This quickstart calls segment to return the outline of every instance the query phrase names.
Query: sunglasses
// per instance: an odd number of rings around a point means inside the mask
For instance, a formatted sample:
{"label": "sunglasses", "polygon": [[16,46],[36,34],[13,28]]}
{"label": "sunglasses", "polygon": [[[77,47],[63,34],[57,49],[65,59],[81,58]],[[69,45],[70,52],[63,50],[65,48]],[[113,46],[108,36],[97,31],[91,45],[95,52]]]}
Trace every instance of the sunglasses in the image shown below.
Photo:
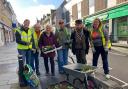
{"label": "sunglasses", "polygon": [[59,24],[63,24],[65,22],[59,22]]}

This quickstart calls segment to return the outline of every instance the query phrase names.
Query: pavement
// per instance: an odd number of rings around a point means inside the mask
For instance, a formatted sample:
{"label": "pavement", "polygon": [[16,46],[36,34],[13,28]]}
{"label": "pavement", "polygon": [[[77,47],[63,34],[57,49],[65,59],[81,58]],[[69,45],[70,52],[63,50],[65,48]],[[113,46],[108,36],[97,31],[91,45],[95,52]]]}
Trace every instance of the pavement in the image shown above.
{"label": "pavement", "polygon": [[128,55],[128,48],[118,47],[113,46],[112,49],[112,50],[125,54],[123,55]]}
{"label": "pavement", "polygon": [[128,48],[128,44],[123,42],[118,43],[120,42],[116,43],[112,43],[112,47],[113,46],[119,47]]}
{"label": "pavement", "polygon": [[[18,63],[17,56],[16,43],[12,42],[14,43],[7,44],[9,45],[1,46],[0,49],[0,89],[31,89],[28,87],[21,88],[19,87],[18,78],[17,72],[18,70]],[[45,70],[43,60],[44,59],[40,57],[39,59],[40,61],[40,71],[41,75],[39,76],[40,82],[40,87],[37,89],[46,89],[49,85],[54,84],[58,82],[60,82],[66,80],[66,76],[65,75],[61,75],[58,73],[58,69],[57,62],[55,62],[56,64],[55,68],[56,72],[55,76],[54,77],[52,76],[45,76]]]}
{"label": "pavement", "polygon": [[128,55],[128,44],[115,43],[112,43],[112,50],[122,53],[126,55]]}
{"label": "pavement", "polygon": [[17,82],[18,84],[18,77],[16,72],[18,64],[17,65],[18,61],[17,63],[17,58],[16,49],[14,47],[16,46],[15,43],[11,43],[5,46],[0,47],[0,89],[19,89],[17,88],[18,86]]}
{"label": "pavement", "polygon": [[[20,88],[18,82],[18,78],[17,71],[18,67],[17,54],[16,45],[15,43],[11,43],[5,46],[0,47],[0,89],[29,89],[28,87]],[[45,76],[45,71],[43,63],[43,59],[41,57],[40,59],[40,68],[41,76],[38,78],[40,78],[41,86],[39,89],[47,89],[45,88],[49,86],[48,85],[54,84],[61,81],[66,80],[66,79],[65,75],[60,75],[58,72],[58,67],[56,62],[56,75],[55,77],[49,76]],[[112,50],[117,51],[118,51],[119,55],[120,53],[123,54],[128,55],[128,49],[126,48],[118,47],[114,47],[113,45]],[[91,52],[87,55],[87,60],[88,64],[91,64],[92,55]],[[71,52],[70,50],[69,55],[70,56],[69,59],[70,59],[69,62],[72,63],[73,63],[73,62],[70,57],[73,57],[74,60],[75,57]],[[76,63],[76,60],[73,61]]]}
{"label": "pavement", "polygon": [[125,47],[113,46],[112,45],[112,50],[122,53],[126,55],[128,55],[128,48],[126,47],[125,49]]}

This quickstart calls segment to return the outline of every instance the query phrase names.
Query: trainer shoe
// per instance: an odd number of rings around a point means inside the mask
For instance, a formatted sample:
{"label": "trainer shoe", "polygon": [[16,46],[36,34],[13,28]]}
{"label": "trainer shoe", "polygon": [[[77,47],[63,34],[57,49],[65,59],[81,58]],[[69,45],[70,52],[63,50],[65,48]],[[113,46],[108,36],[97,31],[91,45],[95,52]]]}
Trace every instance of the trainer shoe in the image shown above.
{"label": "trainer shoe", "polygon": [[110,79],[110,75],[108,74],[107,74],[104,76],[108,79]]}

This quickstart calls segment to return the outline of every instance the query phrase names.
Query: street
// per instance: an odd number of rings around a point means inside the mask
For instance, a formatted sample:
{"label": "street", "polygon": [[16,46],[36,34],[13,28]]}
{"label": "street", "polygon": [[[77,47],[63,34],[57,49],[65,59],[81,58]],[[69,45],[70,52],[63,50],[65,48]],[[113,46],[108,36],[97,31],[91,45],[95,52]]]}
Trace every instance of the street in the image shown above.
{"label": "street", "polygon": [[[128,66],[128,55],[124,54],[123,53],[112,50],[110,51],[109,52],[109,57],[108,58],[109,60],[110,74],[111,75],[123,81],[128,83],[128,77],[127,79],[128,71],[126,69]],[[92,55],[91,52],[90,52],[87,57],[87,58],[89,62],[89,64],[92,62],[90,60],[92,59]],[[102,66],[102,61],[100,57],[98,66],[100,67]],[[102,70],[103,73],[103,69],[101,68]]]}
{"label": "street", "polygon": [[128,65],[128,56],[127,56],[123,54],[117,53],[119,52],[113,52],[113,51],[109,53],[109,59],[110,67],[112,67],[112,70],[110,71],[111,75],[112,75],[128,83],[128,78],[127,77],[128,73],[127,69]]}
{"label": "street", "polygon": [[[17,67],[18,67],[17,58],[16,44],[14,43],[12,43],[6,46],[0,47],[0,71],[1,69],[0,74],[0,89],[19,89],[18,84]],[[110,51],[109,54],[109,60],[110,66],[112,69],[111,71],[110,69],[110,74],[113,76],[118,78],[126,82],[128,82],[128,78],[125,76],[128,75],[128,71],[126,69],[128,65],[128,60],[126,55],[119,52],[114,51]],[[45,87],[49,84],[50,84],[60,81],[65,80],[64,76],[63,75],[59,75],[58,73],[57,64],[56,67],[56,76],[54,77],[49,77],[45,76],[45,72],[43,63],[43,59],[41,57],[40,60],[40,68],[41,74],[39,78],[40,78],[41,82],[41,86],[42,88],[40,89],[45,89]],[[87,57],[89,65],[91,62],[92,56],[91,51],[91,49]],[[99,66],[102,66],[101,60],[99,58]],[[71,61],[70,59],[69,61]]]}

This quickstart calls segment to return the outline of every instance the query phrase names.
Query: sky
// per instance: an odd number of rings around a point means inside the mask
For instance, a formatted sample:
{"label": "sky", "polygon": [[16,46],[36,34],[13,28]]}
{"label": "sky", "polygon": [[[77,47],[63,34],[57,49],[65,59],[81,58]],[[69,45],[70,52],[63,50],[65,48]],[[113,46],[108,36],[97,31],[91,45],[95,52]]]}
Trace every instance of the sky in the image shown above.
{"label": "sky", "polygon": [[53,9],[57,8],[63,1],[64,0],[6,0],[10,2],[12,6],[17,17],[17,20],[22,24],[25,18],[26,19],[30,19],[31,24],[30,22],[30,24],[31,26],[35,24],[36,22],[37,17],[39,20],[42,16],[43,17],[44,14],[50,13],[50,10]]}

